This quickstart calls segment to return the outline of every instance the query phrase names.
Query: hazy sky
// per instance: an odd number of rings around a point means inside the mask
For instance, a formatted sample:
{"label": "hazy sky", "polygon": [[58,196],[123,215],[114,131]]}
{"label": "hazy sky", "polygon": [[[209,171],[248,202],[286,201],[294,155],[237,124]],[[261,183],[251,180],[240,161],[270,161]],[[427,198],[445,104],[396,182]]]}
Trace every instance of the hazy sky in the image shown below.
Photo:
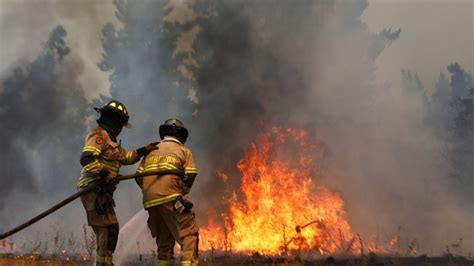
{"label": "hazy sky", "polygon": [[[372,32],[376,33],[387,27],[402,28],[401,38],[384,50],[378,61],[377,82],[387,82],[398,87],[401,68],[417,72],[427,90],[431,91],[440,72],[445,70],[448,64],[458,62],[466,69],[472,72],[474,63],[474,27],[473,23],[474,0],[369,0],[369,6],[362,17]],[[102,52],[100,40],[101,29],[105,22],[112,20],[117,25],[111,0],[94,1],[90,0],[79,1],[75,0],[64,1],[50,0],[29,1],[25,0],[0,0],[0,78],[10,73],[12,67],[25,60],[30,61],[40,52],[52,28],[61,23],[68,31],[67,41],[73,53],[83,59],[86,70],[81,74],[84,86],[89,92],[89,97],[93,97],[95,91],[107,92],[108,83],[106,75],[100,72],[96,66]]]}
{"label": "hazy sky", "polygon": [[362,17],[371,31],[376,32],[380,31],[384,28],[391,27],[395,29],[401,28],[401,38],[385,49],[378,61],[377,79],[380,81],[387,80],[396,85],[400,76],[400,68],[407,69],[418,73],[426,89],[431,92],[441,71],[446,72],[447,65],[454,62],[458,62],[466,69],[472,73],[474,63],[474,0],[369,0],[369,6]]}
{"label": "hazy sky", "polygon": [[109,85],[107,75],[100,71],[96,65],[100,60],[102,52],[101,39],[101,32],[103,25],[107,22],[118,24],[114,14],[115,9],[111,0],[0,0],[0,78],[10,75],[12,68],[18,67],[18,63],[31,61],[42,51],[51,31],[60,23],[67,31],[66,41],[71,50],[71,57],[79,58],[85,67],[82,72],[78,73],[89,98],[96,96],[97,92],[107,93]]}

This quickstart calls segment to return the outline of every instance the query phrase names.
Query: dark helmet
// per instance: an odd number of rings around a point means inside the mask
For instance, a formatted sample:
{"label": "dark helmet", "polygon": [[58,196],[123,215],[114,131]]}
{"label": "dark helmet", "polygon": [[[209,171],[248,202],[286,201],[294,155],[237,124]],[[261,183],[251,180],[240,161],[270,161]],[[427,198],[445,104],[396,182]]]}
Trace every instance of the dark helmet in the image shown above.
{"label": "dark helmet", "polygon": [[129,115],[125,105],[118,101],[115,100],[111,101],[101,108],[93,108],[100,114],[100,118],[96,122],[112,133],[116,136],[119,134],[123,127],[130,128],[132,126],[128,123]]}
{"label": "dark helmet", "polygon": [[188,136],[188,131],[185,127],[183,123],[179,120],[175,118],[173,118],[166,120],[159,128],[159,133],[162,140],[165,136],[169,136],[176,137],[183,145],[186,141]]}

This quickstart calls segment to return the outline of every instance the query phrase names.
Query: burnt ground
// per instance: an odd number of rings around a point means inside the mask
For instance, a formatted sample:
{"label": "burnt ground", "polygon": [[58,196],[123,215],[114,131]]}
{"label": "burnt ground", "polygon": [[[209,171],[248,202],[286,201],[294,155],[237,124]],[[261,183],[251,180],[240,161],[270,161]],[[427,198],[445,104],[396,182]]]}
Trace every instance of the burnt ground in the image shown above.
{"label": "burnt ground", "polygon": [[[474,266],[474,259],[460,256],[450,255],[435,257],[422,256],[412,257],[384,256],[380,256],[373,254],[355,257],[326,257],[310,259],[302,259],[286,257],[263,256],[256,254],[250,256],[234,254],[226,254],[211,256],[205,253],[200,260],[200,265],[225,266],[264,266],[268,265],[277,266],[328,266],[345,265],[350,266],[369,265],[373,266],[392,265],[406,265],[415,266],[419,265],[428,266],[449,265],[454,266],[463,265]],[[134,256],[134,258],[130,258],[128,263],[121,264],[125,266],[152,265],[156,265],[156,261],[149,256]]]}
{"label": "burnt ground", "polygon": [[424,266],[428,265],[432,266],[439,265],[465,265],[474,266],[474,260],[463,257],[450,255],[439,257],[429,257],[425,256],[413,257],[401,257],[379,256],[372,254],[368,256],[339,258],[335,257],[330,257],[308,260],[304,260],[295,258],[291,259],[287,258],[269,257],[262,257],[257,255],[244,257],[218,257],[211,259],[203,259],[204,265],[220,265],[224,266],[239,265],[287,265],[302,265],[307,266],[330,265],[352,265],[356,266],[361,265],[424,265]]}
{"label": "burnt ground", "polygon": [[[446,265],[455,266],[474,265],[474,259],[460,256],[450,255],[435,257],[422,256],[414,257],[380,256],[373,254],[366,256],[338,258],[336,257],[328,257],[313,259],[303,259],[283,257],[273,257],[263,256],[256,254],[251,256],[232,254],[231,255],[209,256],[200,259],[200,265],[219,266],[265,266],[269,265],[276,266],[330,266],[343,265],[351,266],[368,265],[375,266],[390,265],[431,266]],[[69,265],[73,266],[80,265],[93,265],[93,263],[83,259],[78,256],[53,256],[0,254],[0,266],[43,266]],[[137,255],[128,257],[127,261],[119,265],[132,266],[156,265],[156,258],[150,255]]]}

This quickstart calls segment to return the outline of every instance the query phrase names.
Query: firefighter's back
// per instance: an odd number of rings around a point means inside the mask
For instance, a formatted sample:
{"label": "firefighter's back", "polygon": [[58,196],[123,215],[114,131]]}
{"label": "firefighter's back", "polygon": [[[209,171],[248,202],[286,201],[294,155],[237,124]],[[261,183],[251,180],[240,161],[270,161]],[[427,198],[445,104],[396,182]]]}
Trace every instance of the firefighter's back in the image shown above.
{"label": "firefighter's back", "polygon": [[[173,170],[179,170],[184,172],[184,170],[189,151],[189,149],[178,141],[172,138],[165,138],[158,146],[159,148],[146,156],[144,163],[139,171]],[[144,207],[147,208],[164,202],[165,201],[154,202],[152,201],[167,197],[168,197],[170,201],[176,198],[176,196],[183,195],[183,182],[182,177],[175,175],[167,175],[155,176],[145,176],[143,179],[143,199]]]}

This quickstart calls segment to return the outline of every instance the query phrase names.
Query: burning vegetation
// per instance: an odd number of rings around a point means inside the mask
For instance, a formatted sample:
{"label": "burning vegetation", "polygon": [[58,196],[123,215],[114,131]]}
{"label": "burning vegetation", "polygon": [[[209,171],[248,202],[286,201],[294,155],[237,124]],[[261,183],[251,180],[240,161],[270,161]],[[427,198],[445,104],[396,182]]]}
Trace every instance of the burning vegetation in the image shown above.
{"label": "burning vegetation", "polygon": [[[306,252],[322,255],[363,252],[364,246],[370,251],[377,251],[373,243],[364,243],[360,236],[353,233],[344,208],[344,201],[338,193],[331,191],[318,182],[314,175],[322,168],[325,150],[321,143],[312,139],[306,130],[274,127],[271,132],[260,136],[258,143],[254,143],[237,165],[242,175],[241,187],[239,192],[227,189],[228,194],[222,201],[228,210],[222,214],[223,226],[218,225],[215,211],[210,211],[209,225],[201,230],[201,241],[200,246],[202,250],[216,250],[246,253],[259,253],[269,255],[277,255]],[[224,173],[218,172],[225,184],[230,177]],[[395,244],[397,240],[392,240],[391,245]]]}

